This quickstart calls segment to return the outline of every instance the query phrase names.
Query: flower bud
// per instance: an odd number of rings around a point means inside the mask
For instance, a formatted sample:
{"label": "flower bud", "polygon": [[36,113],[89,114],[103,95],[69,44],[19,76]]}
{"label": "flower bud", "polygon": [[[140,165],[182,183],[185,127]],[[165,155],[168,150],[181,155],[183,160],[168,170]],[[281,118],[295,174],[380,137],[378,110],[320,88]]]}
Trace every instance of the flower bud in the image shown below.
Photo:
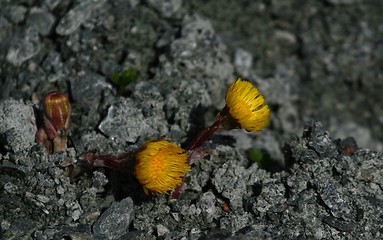
{"label": "flower bud", "polygon": [[48,137],[53,143],[53,150],[54,152],[66,150],[67,146],[67,134],[69,126],[70,121],[71,109],[70,103],[68,97],[65,93],[54,91],[56,92],[51,92],[46,95],[43,100],[44,114],[44,128]]}
{"label": "flower bud", "polygon": [[36,142],[42,144],[48,153],[50,153],[52,149],[52,144],[50,140],[49,140],[45,130],[43,129],[45,128],[41,128],[36,132],[35,137]]}

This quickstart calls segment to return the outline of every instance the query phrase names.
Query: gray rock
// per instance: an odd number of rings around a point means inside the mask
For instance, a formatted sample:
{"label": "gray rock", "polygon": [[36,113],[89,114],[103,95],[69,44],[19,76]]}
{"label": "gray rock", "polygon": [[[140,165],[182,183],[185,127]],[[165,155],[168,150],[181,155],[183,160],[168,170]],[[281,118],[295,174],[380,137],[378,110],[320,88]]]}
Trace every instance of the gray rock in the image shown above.
{"label": "gray rock", "polygon": [[233,233],[238,231],[243,228],[251,226],[253,224],[253,220],[251,215],[252,214],[239,212],[237,213],[238,214],[225,216],[220,219],[220,225],[221,229],[225,229],[228,230]]}
{"label": "gray rock", "polygon": [[347,199],[340,193],[333,182],[329,180],[318,179],[318,181],[316,184],[318,191],[319,194],[321,198],[326,205],[330,210],[332,214],[336,217],[342,217],[346,219],[350,219],[351,215],[351,209]]}
{"label": "gray rock", "polygon": [[164,103],[162,97],[159,93],[157,88],[145,82],[137,83],[133,97],[133,99],[123,99],[111,106],[108,110],[107,116],[103,119],[99,125],[99,129],[106,135],[118,141],[134,143],[140,138],[141,141],[145,141],[149,139],[154,139],[167,134],[168,128],[163,110]]}
{"label": "gray rock", "polygon": [[68,69],[64,64],[62,61],[61,56],[58,52],[54,51],[50,51],[52,52],[49,52],[42,64],[42,67],[45,72],[48,76],[48,78],[47,76],[49,82],[57,82],[65,78],[69,73]]}
{"label": "gray rock", "polygon": [[310,123],[306,124],[304,132],[304,138],[305,136],[308,140],[308,146],[317,152],[319,156],[324,157],[332,157],[336,155],[337,154],[336,147],[333,143],[328,133],[323,130],[323,126],[321,122],[316,122],[314,123]]}
{"label": "gray rock", "polygon": [[113,203],[99,218],[94,224],[92,228],[94,233],[98,234],[103,235],[109,239],[118,239],[125,234],[129,233],[129,226],[134,218],[134,207],[133,202],[131,198],[126,198],[118,202]]}
{"label": "gray rock", "polygon": [[[0,42],[4,42],[3,41],[10,33],[12,28],[12,24],[5,18],[6,17],[0,16]],[[5,50],[1,50],[2,53]],[[0,72],[1,74],[1,69]]]}
{"label": "gray rock", "polygon": [[[225,46],[218,41],[217,40],[212,26],[210,21],[197,15],[187,16],[183,19],[181,33],[181,37],[173,41],[170,46],[170,51],[173,61],[168,67],[166,61],[163,63],[165,70],[164,74],[169,75],[176,70],[182,72],[184,68],[196,75],[195,79],[200,79],[200,84],[207,85],[207,89],[211,90],[210,93],[210,97],[214,105],[221,107],[224,100],[225,86],[226,81],[232,82],[233,65],[229,62],[229,57],[226,53]],[[202,91],[204,88],[200,86],[199,91]],[[196,88],[198,96],[201,94]],[[181,73],[181,78],[183,78]]]}
{"label": "gray rock", "polygon": [[114,74],[112,73],[117,73],[121,71],[121,67],[115,60],[109,59],[110,60],[105,60],[102,64],[101,69],[102,73],[106,76],[111,76]]}
{"label": "gray rock", "polygon": [[28,10],[25,6],[19,5],[9,5],[11,6],[6,6],[4,10],[4,13],[7,18],[14,23],[19,23],[23,21]]}
{"label": "gray rock", "polygon": [[327,216],[323,218],[323,221],[329,225],[330,226],[340,231],[346,232],[350,232],[355,229],[355,224],[351,222],[343,221],[345,220],[338,219],[332,216]]}
{"label": "gray rock", "polygon": [[23,239],[26,237],[24,236],[29,236],[33,234],[33,233],[37,228],[37,223],[31,219],[27,218],[22,219],[13,221],[11,225],[6,231],[2,232],[2,236],[6,239],[10,239],[14,238],[19,239]]}
{"label": "gray rock", "polygon": [[352,4],[360,2],[360,0],[328,0],[330,3],[335,4],[343,4],[347,5],[348,4]]}
{"label": "gray rock", "polygon": [[24,62],[29,59],[35,56],[40,50],[42,46],[39,38],[38,31],[33,27],[23,27],[17,32],[13,35],[6,57],[6,60],[16,66],[20,66]]}
{"label": "gray rock", "polygon": [[216,207],[217,200],[213,192],[209,191],[208,191],[201,196],[197,204],[197,207],[201,208],[202,212],[203,215],[207,222],[212,222],[220,216],[218,214],[219,210],[217,206]]}
{"label": "gray rock", "polygon": [[182,5],[182,0],[167,0],[163,1],[155,0],[149,0],[147,1],[149,5],[157,10],[165,17],[171,17],[180,10],[180,9]]}
{"label": "gray rock", "polygon": [[248,159],[244,159],[242,155],[228,155],[226,161],[221,165],[216,167],[213,172],[213,176],[211,180],[214,186],[219,193],[230,201],[230,205],[233,210],[238,210],[242,208],[243,204],[243,199],[248,193],[248,187],[253,185],[260,181],[260,178],[263,174],[263,170],[258,169],[257,165],[255,163],[247,168],[246,167]]}
{"label": "gray rock", "polygon": [[[92,226],[104,209],[110,206],[116,196],[132,194],[136,204],[134,210],[136,217],[118,234],[120,239],[226,239],[359,239],[379,239],[382,235],[383,159],[382,154],[364,148],[380,149],[378,139],[382,139],[382,103],[380,65],[382,58],[382,44],[378,40],[382,29],[381,12],[372,1],[308,1],[298,4],[294,1],[273,1],[271,5],[260,1],[184,1],[178,11],[174,8],[179,1],[148,1],[140,5],[138,0],[123,0],[105,1],[101,8],[93,8],[94,1],[54,0],[2,2],[0,22],[0,85],[2,98],[30,99],[34,101],[46,91],[71,88],[73,108],[70,142],[75,147],[60,155],[47,155],[42,147],[36,144],[19,151],[0,144],[0,197],[1,235],[5,238],[25,238],[48,239],[104,239],[115,234],[112,226],[106,234],[92,233]],[[100,155],[138,149],[143,141],[165,133],[167,139],[185,146],[199,129],[210,124],[216,112],[223,107],[226,88],[235,78],[232,57],[239,48],[246,49],[254,59],[248,78],[258,86],[272,109],[271,128],[257,135],[238,131],[230,137],[218,134],[204,145],[211,154],[194,165],[187,178],[187,187],[180,201],[174,202],[166,196],[144,196],[132,174],[102,168],[70,178],[71,165],[61,166],[62,161],[75,164],[80,151],[96,150]],[[34,8],[57,17],[59,35],[52,38],[44,35],[42,24],[34,27],[44,45],[30,61],[19,58],[17,68],[5,58],[16,32],[40,20],[27,20]],[[145,126],[133,143],[116,141],[95,130],[111,105],[116,107],[123,102],[122,112],[138,112],[139,117],[116,120],[120,125],[140,124]],[[271,160],[286,160],[285,171],[269,173],[259,169],[247,161],[244,147],[260,148],[269,151]],[[119,97],[106,80],[119,68],[134,67],[139,73],[138,81],[127,86],[127,94]],[[344,140],[331,141],[337,137],[344,138],[352,135],[361,147],[349,155],[338,151]],[[323,125],[310,123],[302,136],[302,119],[324,119]],[[15,127],[6,134],[1,134],[1,141],[15,142]],[[228,203],[233,211],[225,212],[221,206],[222,202]],[[291,133],[300,135],[284,145]],[[193,12],[207,17],[185,16]],[[14,6],[14,12],[6,10],[5,6]],[[354,3],[340,6],[341,2]],[[124,231],[133,227],[133,232]]]}
{"label": "gray rock", "polygon": [[58,6],[61,1],[62,3],[62,0],[45,0],[44,2],[47,7],[51,10],[53,10]]}
{"label": "gray rock", "polygon": [[106,2],[106,0],[84,0],[86,1],[81,1],[79,2],[71,9],[69,11],[60,21],[57,27],[56,28],[56,32],[61,35],[69,35],[77,30],[80,26],[82,24],[90,18],[92,13],[93,12],[98,9],[102,8],[103,6]]}
{"label": "gray rock", "polygon": [[30,27],[34,27],[42,36],[46,36],[47,35],[51,32],[53,25],[55,21],[55,16],[50,13],[45,11],[45,10],[38,8],[34,8],[32,9],[31,9],[26,20],[26,25]]}
{"label": "gray rock", "polygon": [[67,237],[74,239],[86,239],[90,238],[95,239],[101,239],[101,236],[93,235],[91,232],[90,226],[89,225],[81,224],[83,225],[71,226],[67,225],[63,225],[53,228],[48,228],[43,231],[37,231],[34,233],[34,237],[39,240],[54,239],[61,239]]}
{"label": "gray rock", "polygon": [[103,119],[99,126],[100,131],[113,139],[120,141],[124,141],[132,143],[135,143],[141,135],[149,134],[150,127],[145,121],[144,116],[141,110],[135,107],[133,101],[126,100],[111,106],[108,110],[107,116]]}
{"label": "gray rock", "polygon": [[205,240],[212,239],[226,239],[230,237],[231,235],[231,234],[228,230],[224,229],[212,229],[208,231],[201,239]]}
{"label": "gray rock", "polygon": [[252,54],[244,49],[240,48],[238,48],[237,50],[236,48],[234,59],[234,65],[236,69],[236,71],[244,77],[249,75],[253,62],[253,58]]}
{"label": "gray rock", "polygon": [[156,229],[157,231],[157,235],[160,237],[170,233],[170,230],[163,225],[162,224],[158,224],[156,228],[158,229]]}
{"label": "gray rock", "polygon": [[74,101],[84,104],[88,104],[88,107],[97,107],[102,97],[102,93],[106,91],[110,91],[113,89],[110,83],[108,83],[104,77],[96,73],[92,72],[87,72],[83,71],[78,73],[76,77],[70,79],[70,83],[72,98],[73,96]]}
{"label": "gray rock", "polygon": [[35,134],[37,130],[34,113],[32,106],[21,101],[9,99],[0,102],[0,135],[2,139],[4,146],[9,150],[15,153],[27,150],[34,144],[35,140]]}

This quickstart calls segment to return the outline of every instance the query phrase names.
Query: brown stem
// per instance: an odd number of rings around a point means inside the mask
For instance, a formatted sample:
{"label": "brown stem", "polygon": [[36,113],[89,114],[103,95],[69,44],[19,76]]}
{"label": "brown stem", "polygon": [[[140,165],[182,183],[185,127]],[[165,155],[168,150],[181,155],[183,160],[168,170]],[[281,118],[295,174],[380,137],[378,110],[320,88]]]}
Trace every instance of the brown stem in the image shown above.
{"label": "brown stem", "polygon": [[126,160],[134,155],[134,152],[128,152],[117,155],[96,155],[91,152],[89,152],[84,154],[81,158],[85,160],[86,161],[89,168],[98,167],[105,167],[118,169],[121,168],[125,168],[129,167],[129,164],[123,160]]}
{"label": "brown stem", "polygon": [[189,145],[185,150],[192,151],[198,148],[208,139],[215,133],[223,128],[226,117],[220,113],[216,116],[216,119],[214,123],[209,127],[202,130],[197,136]]}
{"label": "brown stem", "polygon": [[174,189],[170,194],[170,199],[173,199],[178,200],[180,197],[182,192],[185,190],[186,186],[185,180],[184,178],[182,184]]}

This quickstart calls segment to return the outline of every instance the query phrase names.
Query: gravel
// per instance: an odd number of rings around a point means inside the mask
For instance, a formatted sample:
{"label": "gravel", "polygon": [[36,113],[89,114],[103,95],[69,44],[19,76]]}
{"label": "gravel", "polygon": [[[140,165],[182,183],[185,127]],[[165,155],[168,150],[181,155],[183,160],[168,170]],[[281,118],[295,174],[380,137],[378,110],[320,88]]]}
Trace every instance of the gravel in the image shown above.
{"label": "gravel", "polygon": [[[186,1],[58,0],[35,1],[22,0],[0,2],[0,239],[301,239],[378,239],[382,237],[383,182],[382,105],[380,64],[382,60],[380,1],[273,1],[255,2],[227,0],[222,2]],[[259,133],[248,133],[242,130],[225,131],[214,136],[203,145],[210,154],[194,164],[186,179],[186,188],[179,200],[171,200],[168,195],[146,196],[131,170],[96,168],[84,170],[80,155],[89,151],[99,154],[117,154],[138,149],[144,142],[162,137],[184,147],[200,130],[213,122],[216,114],[224,106],[225,92],[238,73],[247,78],[260,89],[271,109],[270,126]],[[35,133],[42,123],[41,101],[45,93],[55,90],[67,92],[72,104],[72,115],[67,151],[48,155],[44,148],[35,142]],[[112,82],[112,76],[133,68],[137,75],[122,87]],[[249,148],[260,153],[262,163],[251,162],[248,157]]]}

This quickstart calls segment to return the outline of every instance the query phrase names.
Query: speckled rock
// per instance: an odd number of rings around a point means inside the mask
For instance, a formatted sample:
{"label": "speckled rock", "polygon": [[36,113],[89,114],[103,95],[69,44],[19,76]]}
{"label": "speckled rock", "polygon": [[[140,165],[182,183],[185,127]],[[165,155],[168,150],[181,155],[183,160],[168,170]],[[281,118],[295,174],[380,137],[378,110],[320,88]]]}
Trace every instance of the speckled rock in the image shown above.
{"label": "speckled rock", "polygon": [[133,202],[131,198],[127,198],[112,204],[97,220],[94,224],[92,229],[95,234],[102,235],[109,239],[118,239],[129,232],[129,224],[133,221],[134,217],[134,209]]}
{"label": "speckled rock", "polygon": [[34,144],[35,140],[35,134],[37,130],[34,114],[33,108],[31,104],[25,103],[22,101],[18,101],[10,99],[8,100],[0,101],[0,134],[2,141],[2,145],[7,149],[12,152],[16,153],[27,150]]}

